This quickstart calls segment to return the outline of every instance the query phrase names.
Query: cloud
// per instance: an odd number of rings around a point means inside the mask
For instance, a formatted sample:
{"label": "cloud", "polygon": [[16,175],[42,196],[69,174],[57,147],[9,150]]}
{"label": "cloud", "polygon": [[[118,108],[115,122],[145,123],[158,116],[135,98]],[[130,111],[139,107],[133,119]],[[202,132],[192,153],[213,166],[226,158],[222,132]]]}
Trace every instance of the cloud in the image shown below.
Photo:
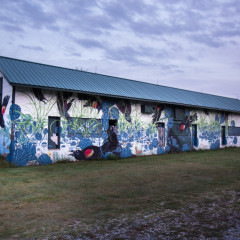
{"label": "cloud", "polygon": [[206,34],[192,34],[191,37],[192,40],[197,42],[200,43],[207,45],[208,47],[219,48],[217,47],[222,47],[225,43],[223,41],[216,38],[210,35]]}
{"label": "cloud", "polygon": [[75,42],[82,46],[82,47],[89,48],[104,48],[103,44],[102,44],[98,41],[91,39],[83,38],[81,39],[75,39]]}
{"label": "cloud", "polygon": [[[49,0],[10,0],[1,0],[1,9],[5,10],[0,12],[0,29],[2,46],[0,46],[0,51],[4,54],[15,57],[23,58],[34,61],[51,63],[68,66],[72,66],[81,59],[81,64],[90,69],[96,66],[105,70],[104,74],[110,73],[114,76],[114,68],[121,75],[134,77],[134,79],[151,80],[158,78],[170,80],[177,84],[176,79],[192,79],[194,86],[194,80],[207,78],[211,74],[211,79],[217,79],[217,76],[225,77],[232,73],[231,78],[239,80],[239,69],[232,63],[238,63],[239,56],[237,54],[240,50],[240,20],[239,16],[240,8],[240,0],[234,0],[126,0],[122,1],[116,0],[63,0],[59,1]],[[37,51],[45,53],[43,54],[33,54]],[[196,83],[200,86],[200,80]]]}
{"label": "cloud", "polygon": [[0,12],[0,18],[5,20],[4,21],[7,23],[13,24],[14,23],[19,26],[20,25],[21,27],[26,26],[39,29],[44,27],[46,28],[50,28],[51,30],[58,29],[55,16],[56,17],[52,11],[45,11],[40,1],[35,1],[14,0],[10,1],[3,1],[1,8],[5,10]]}
{"label": "cloud", "polygon": [[152,5],[147,4],[143,1],[139,0],[137,0],[115,1],[117,0],[113,1],[108,1],[107,3],[103,1],[99,4],[102,10],[105,14],[103,15],[106,15],[111,18],[114,23],[116,24],[123,21],[125,22],[129,22],[133,21],[134,17],[138,16],[139,15],[145,15],[145,14],[150,12],[150,9],[152,14],[154,14],[155,9]]}
{"label": "cloud", "polygon": [[43,53],[44,49],[42,47],[36,46],[31,46],[23,45],[19,45],[19,47],[20,47],[27,50],[29,50],[33,51],[31,50],[36,51],[42,51]]}
{"label": "cloud", "polygon": [[5,30],[5,31],[16,32],[23,32],[24,30],[19,26],[12,24],[0,24],[1,28]]}

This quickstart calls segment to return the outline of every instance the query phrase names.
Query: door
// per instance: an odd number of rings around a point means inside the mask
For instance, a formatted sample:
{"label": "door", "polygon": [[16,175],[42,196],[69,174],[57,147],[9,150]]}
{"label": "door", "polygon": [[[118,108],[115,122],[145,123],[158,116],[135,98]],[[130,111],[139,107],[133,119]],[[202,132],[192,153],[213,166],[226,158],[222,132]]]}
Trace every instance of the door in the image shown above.
{"label": "door", "polygon": [[164,123],[158,123],[158,138],[159,146],[164,147],[165,145],[165,127]]}
{"label": "door", "polygon": [[198,125],[194,124],[192,126],[192,146],[195,146],[196,148],[197,144],[197,126]]}
{"label": "door", "polygon": [[221,139],[222,145],[226,145],[226,127],[224,126],[222,126],[221,133]]}

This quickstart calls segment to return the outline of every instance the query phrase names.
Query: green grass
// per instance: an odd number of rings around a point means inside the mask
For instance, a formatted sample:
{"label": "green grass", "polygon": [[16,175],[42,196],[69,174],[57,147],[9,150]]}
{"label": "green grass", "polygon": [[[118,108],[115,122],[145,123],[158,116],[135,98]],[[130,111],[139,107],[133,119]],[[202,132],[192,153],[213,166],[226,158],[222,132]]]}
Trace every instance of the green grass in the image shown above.
{"label": "green grass", "polygon": [[198,201],[204,193],[218,193],[225,189],[230,190],[240,191],[240,149],[235,148],[210,151],[203,151],[155,156],[138,157],[129,159],[68,163],[45,166],[17,168],[7,168],[4,164],[0,164],[0,178],[0,238],[29,238],[50,236],[53,231],[61,235],[65,231],[72,231],[68,226],[79,220],[88,226],[97,222],[103,222],[110,218],[115,218],[123,214],[130,216],[143,211],[147,212],[160,211],[164,208],[177,209],[189,202]]}

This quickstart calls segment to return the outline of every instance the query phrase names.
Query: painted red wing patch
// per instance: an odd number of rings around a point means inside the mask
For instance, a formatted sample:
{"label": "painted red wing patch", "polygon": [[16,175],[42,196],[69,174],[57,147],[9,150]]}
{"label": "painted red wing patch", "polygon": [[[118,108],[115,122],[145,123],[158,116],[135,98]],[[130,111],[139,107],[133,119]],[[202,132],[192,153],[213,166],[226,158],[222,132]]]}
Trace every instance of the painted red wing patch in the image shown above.
{"label": "painted red wing patch", "polygon": [[2,115],[4,115],[6,108],[4,105],[2,108]]}
{"label": "painted red wing patch", "polygon": [[96,102],[98,101],[94,101],[92,104],[93,109],[94,108],[97,108],[98,103]]}
{"label": "painted red wing patch", "polygon": [[92,149],[87,149],[84,153],[85,157],[87,158],[91,157],[94,153],[94,150]]}
{"label": "painted red wing patch", "polygon": [[185,127],[184,123],[183,125],[182,123],[180,126],[180,131],[184,131]]}

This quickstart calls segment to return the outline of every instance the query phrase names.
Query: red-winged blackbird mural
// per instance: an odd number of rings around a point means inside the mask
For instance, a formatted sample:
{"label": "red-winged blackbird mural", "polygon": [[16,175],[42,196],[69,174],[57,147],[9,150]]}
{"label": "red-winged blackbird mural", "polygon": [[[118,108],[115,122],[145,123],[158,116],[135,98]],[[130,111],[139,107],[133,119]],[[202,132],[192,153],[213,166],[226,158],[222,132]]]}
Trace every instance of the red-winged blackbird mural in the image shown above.
{"label": "red-winged blackbird mural", "polygon": [[154,115],[153,115],[152,119],[152,123],[158,122],[160,118],[162,112],[165,108],[165,106],[163,105],[157,105],[155,109]]}
{"label": "red-winged blackbird mural", "polygon": [[84,104],[84,107],[91,107],[98,110],[98,114],[102,108],[102,104],[100,100],[101,99],[99,99],[95,97],[90,97],[87,102],[88,103]]}
{"label": "red-winged blackbird mural", "polygon": [[10,98],[11,97],[7,95],[7,96],[4,97],[2,103],[0,101],[0,110],[1,108],[0,117],[0,124],[1,128],[5,128],[5,126],[4,117],[3,119],[6,109],[6,108],[8,104]]}
{"label": "red-winged blackbird mural", "polygon": [[180,123],[179,128],[181,132],[182,130],[182,132],[187,129],[192,125],[192,122],[197,121],[197,114],[195,113],[194,115],[190,116],[186,116],[184,119],[184,121]]}
{"label": "red-winged blackbird mural", "polygon": [[71,119],[71,118],[68,112],[72,105],[72,103],[74,100],[74,98],[70,100],[69,99],[72,95],[72,93],[63,92],[63,93],[58,92],[57,95],[57,105],[59,113],[61,116],[67,119]]}
{"label": "red-winged blackbird mural", "polygon": [[[76,160],[90,160],[95,159],[106,158],[110,155],[108,154],[114,155],[119,157],[120,155],[120,148],[116,133],[114,131],[110,130],[108,130],[108,138],[104,143],[102,146],[98,147],[99,146],[94,146],[92,145],[87,147],[82,150],[78,150],[72,151],[72,153],[70,155],[74,156]],[[117,148],[119,148],[119,151],[116,151]]]}
{"label": "red-winged blackbird mural", "polygon": [[171,119],[172,123],[168,125],[168,130],[167,147],[169,152],[173,152],[188,151],[192,148],[192,139],[191,134],[190,127],[194,121],[197,121],[197,115],[195,112],[193,115],[189,115],[185,113],[186,115],[182,121],[178,121]]}
{"label": "red-winged blackbird mural", "polygon": [[32,90],[35,97],[40,101],[41,101],[46,104],[47,100],[44,96],[41,89],[35,88],[32,89]]}

